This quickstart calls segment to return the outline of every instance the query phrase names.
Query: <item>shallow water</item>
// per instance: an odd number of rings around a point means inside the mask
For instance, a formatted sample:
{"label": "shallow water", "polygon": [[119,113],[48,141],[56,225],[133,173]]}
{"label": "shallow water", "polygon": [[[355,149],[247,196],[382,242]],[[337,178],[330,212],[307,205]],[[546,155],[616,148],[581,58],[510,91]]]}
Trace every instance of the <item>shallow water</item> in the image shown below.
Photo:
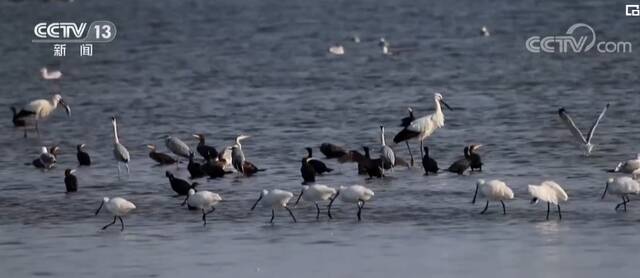
{"label": "shallow water", "polygon": [[[73,110],[69,120],[60,111],[41,126],[42,137],[25,139],[9,120],[2,123],[0,156],[0,269],[9,277],[42,276],[83,277],[87,276],[172,277],[183,274],[228,277],[353,277],[424,276],[447,277],[476,276],[577,277],[628,276],[635,271],[640,209],[632,202],[627,213],[614,212],[615,198],[599,199],[610,167],[635,156],[639,134],[637,77],[640,70],[637,54],[532,55],[523,45],[528,36],[563,34],[570,25],[583,21],[595,28],[600,40],[623,40],[640,44],[638,18],[624,18],[624,1],[583,1],[579,3],[459,1],[426,2],[404,1],[224,1],[137,1],[53,3],[34,1],[0,3],[2,65],[0,69],[1,106],[22,105],[28,100],[48,96],[50,85],[38,78],[37,71],[44,64],[59,63],[63,71],[62,94]],[[433,112],[433,92],[441,92],[456,111],[446,111],[446,126],[426,141],[442,169],[460,156],[465,143],[483,143],[484,172],[460,177],[446,173],[424,177],[421,168],[397,169],[385,180],[368,180],[356,175],[355,165],[327,161],[336,171],[317,180],[332,185],[366,184],[377,193],[363,210],[363,222],[355,222],[356,206],[336,203],[335,220],[316,220],[313,205],[305,204],[293,210],[300,222],[295,225],[282,210],[270,226],[268,210],[248,211],[262,188],[300,189],[299,159],[304,155],[304,147],[331,141],[354,149],[364,144],[376,145],[380,123],[386,125],[389,141],[409,105],[420,115]],[[268,170],[251,178],[228,177],[204,182],[201,188],[220,193],[224,199],[203,229],[198,213],[181,209],[163,173],[176,167],[154,167],[144,146],[154,142],[164,151],[163,136],[172,133],[193,145],[192,132],[205,132],[210,144],[220,147],[230,145],[237,134],[251,134],[243,145],[247,159]],[[118,27],[118,38],[108,45],[94,45],[94,58],[80,57],[69,50],[65,59],[53,59],[50,45],[31,44],[33,24],[42,21],[111,19]],[[545,205],[530,206],[525,186],[551,178],[564,186],[571,198],[563,207],[563,221],[544,221]],[[586,159],[574,145],[555,111],[564,105],[584,131],[607,101],[613,104],[595,135],[596,151]],[[471,204],[475,179],[503,178],[515,191],[516,199],[507,203],[508,215],[501,216],[499,204],[492,204],[488,214],[479,216],[483,203]],[[107,214],[92,216],[102,196],[123,196],[139,206],[125,221],[128,229],[120,234],[117,225],[103,232],[98,229],[111,220]],[[111,151],[110,116],[118,113],[121,141],[132,152],[131,176],[119,180]],[[75,144],[85,143],[96,165],[78,170],[80,192],[64,194],[63,171],[76,165]],[[56,143],[63,148],[56,169],[44,173],[23,164],[35,158],[41,145]],[[379,56],[376,40],[382,36],[397,46],[413,49],[394,57]],[[338,58],[325,53],[332,42],[343,42],[347,54]],[[492,37],[478,36],[481,25],[489,26]],[[401,157],[408,157],[404,145],[393,146]],[[357,33],[363,41],[356,45],[347,39]],[[184,166],[177,175],[188,176]]]}

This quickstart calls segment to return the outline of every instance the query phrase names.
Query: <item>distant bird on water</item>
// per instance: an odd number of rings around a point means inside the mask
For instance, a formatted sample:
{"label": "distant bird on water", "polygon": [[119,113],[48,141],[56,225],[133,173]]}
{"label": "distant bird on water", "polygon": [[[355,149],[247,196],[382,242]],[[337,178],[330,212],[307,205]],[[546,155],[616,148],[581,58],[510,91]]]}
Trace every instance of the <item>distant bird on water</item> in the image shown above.
{"label": "distant bird on water", "polygon": [[347,150],[341,147],[334,144],[328,143],[322,143],[320,146],[320,152],[324,154],[326,158],[330,159],[335,158],[341,158],[348,154]]}
{"label": "distant bird on water", "polygon": [[471,204],[475,204],[478,193],[480,193],[480,196],[486,198],[486,204],[484,208],[480,214],[484,214],[487,210],[490,201],[498,201],[502,204],[503,214],[506,214],[506,210],[505,206],[504,201],[510,200],[514,198],[514,192],[509,188],[505,182],[498,180],[491,180],[486,183],[484,179],[479,179],[476,183],[476,187],[473,199]]}
{"label": "distant bird on water", "polygon": [[61,71],[59,70],[55,70],[51,71],[45,67],[44,67],[40,69],[42,79],[47,80],[56,80],[62,78],[63,75]]}
{"label": "distant bird on water", "polygon": [[156,162],[161,165],[169,165],[177,163],[177,160],[172,157],[169,155],[164,153],[158,152],[155,145],[154,144],[150,144],[146,146],[150,149],[149,153],[149,157]]}
{"label": "distant bird on water", "polygon": [[293,198],[293,193],[286,191],[278,189],[274,189],[272,190],[262,190],[260,196],[256,201],[251,208],[251,212],[255,209],[259,202],[262,201],[264,207],[271,208],[272,216],[270,222],[271,224],[275,217],[275,210],[281,208],[286,209],[289,213],[294,222],[297,222],[296,218],[291,210],[288,206],[288,202]]}
{"label": "distant bird on water", "polygon": [[331,209],[333,204],[336,199],[340,196],[341,201],[348,203],[355,203],[358,208],[357,217],[358,221],[361,221],[361,212],[366,202],[370,200],[374,196],[374,192],[370,189],[364,186],[360,185],[353,185],[348,187],[340,186],[336,193],[331,200],[328,206],[328,217],[332,219]]}
{"label": "distant bird on water", "polygon": [[422,159],[422,162],[425,173],[425,175],[429,175],[429,173],[437,173],[439,170],[437,162],[431,156],[430,158],[429,148],[426,146],[424,146],[424,155]]}
{"label": "distant bird on water", "polygon": [[115,115],[112,118],[112,123],[114,135],[114,140],[113,153],[115,158],[117,162],[118,172],[118,176],[120,176],[120,165],[121,163],[125,165],[128,175],[129,171],[129,167],[128,164],[130,160],[130,156],[128,151],[126,147],[120,143],[118,135],[117,126],[117,121]]}
{"label": "distant bird on water", "polygon": [[334,45],[330,47],[329,48],[329,53],[333,54],[334,55],[343,55],[345,54],[345,50],[343,46],[341,45]]}
{"label": "distant bird on water", "polygon": [[89,155],[86,151],[84,151],[85,144],[78,144],[76,150],[77,148],[77,159],[79,163],[80,166],[90,166],[91,164],[91,159]]}
{"label": "distant bird on water", "polygon": [[631,193],[636,195],[640,193],[640,185],[637,181],[632,178],[628,177],[618,177],[616,178],[609,178],[607,182],[601,199],[604,199],[608,191],[611,194],[617,195],[622,198],[622,202],[616,205],[615,210],[618,210],[619,206],[623,206],[626,213],[627,209],[627,205],[630,201],[629,196]]}
{"label": "distant bird on water", "polygon": [[206,145],[205,141],[205,137],[204,134],[193,134],[193,135],[199,142],[196,148],[197,151],[205,160],[214,159],[218,157],[218,152],[215,147],[207,145]]}
{"label": "distant bird on water", "polygon": [[482,32],[480,32],[482,36],[486,37],[490,36],[490,34],[489,30],[486,26],[482,26],[481,30],[480,31]]}
{"label": "distant bird on water", "polygon": [[557,206],[557,208],[559,219],[562,219],[561,209],[560,206],[560,202],[565,202],[568,200],[568,196],[565,192],[560,185],[553,181],[545,181],[539,185],[529,185],[528,188],[529,193],[532,197],[531,204],[536,203],[540,200],[546,202],[547,202],[547,209],[546,220],[549,220],[550,204],[553,204]]}
{"label": "distant bird on water", "polygon": [[125,199],[120,197],[116,197],[111,199],[107,197],[104,197],[100,206],[95,213],[96,217],[98,215],[103,206],[115,217],[112,222],[102,227],[102,231],[103,230],[112,225],[116,223],[116,219],[119,219],[121,224],[121,231],[123,231],[125,227],[122,217],[127,215],[131,211],[137,207],[131,202]]}
{"label": "distant bird on water", "polygon": [[570,131],[576,140],[586,151],[586,155],[590,155],[592,151],[594,146],[591,142],[595,132],[595,130],[599,123],[603,118],[610,105],[611,104],[607,103],[592,125],[586,138],[576,125],[564,107],[560,108],[558,111],[560,118]]}
{"label": "distant bird on water", "polygon": [[77,192],[78,184],[77,177],[73,174],[75,171],[75,169],[66,169],[64,173],[65,176],[64,181],[67,193],[72,192]]}
{"label": "distant bird on water", "polygon": [[464,157],[452,163],[448,169],[448,171],[456,173],[459,175],[463,175],[465,171],[469,168],[471,163],[470,154],[470,147],[465,145],[464,150]]}
{"label": "distant bird on water", "polygon": [[435,112],[431,114],[415,119],[406,127],[399,132],[394,138],[394,142],[395,144],[415,138],[420,141],[420,146],[421,156],[425,155],[422,153],[423,147],[423,141],[434,133],[438,129],[444,126],[445,118],[442,109],[442,104],[450,110],[454,110],[444,101],[442,94],[438,93],[434,94]]}
{"label": "distant bird on water", "polygon": [[[57,94],[52,97],[52,100],[40,99],[32,101],[26,105],[16,114],[14,114],[14,122],[19,121],[24,121],[28,119],[35,119],[35,130],[39,136],[39,130],[38,126],[39,120],[45,119],[49,117],[52,112],[58,107],[58,104],[62,105],[65,109],[68,117],[71,111],[69,106],[63,100],[61,95]],[[25,125],[24,133],[24,137],[27,138],[27,130]]]}
{"label": "distant bird on water", "polygon": [[173,153],[178,156],[181,157],[188,159],[192,151],[188,145],[184,142],[178,138],[168,135],[165,140],[165,144],[168,149]]}
{"label": "distant bird on water", "polygon": [[191,208],[200,209],[202,213],[202,217],[203,225],[206,226],[207,222],[205,216],[215,211],[215,205],[219,203],[222,199],[219,194],[208,191],[199,191],[197,192],[193,189],[189,189],[187,196],[183,203],[180,205],[184,206],[186,203]]}

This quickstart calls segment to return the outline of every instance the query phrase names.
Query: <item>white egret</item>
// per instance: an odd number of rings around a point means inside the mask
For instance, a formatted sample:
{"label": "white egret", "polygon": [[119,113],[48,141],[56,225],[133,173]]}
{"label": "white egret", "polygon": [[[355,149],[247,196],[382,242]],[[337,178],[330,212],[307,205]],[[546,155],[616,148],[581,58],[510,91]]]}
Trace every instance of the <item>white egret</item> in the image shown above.
{"label": "white egret", "polygon": [[202,217],[203,225],[207,225],[206,219],[206,215],[215,212],[215,205],[219,203],[222,199],[219,194],[208,191],[199,191],[197,192],[193,189],[189,189],[187,197],[182,204],[183,207],[186,203],[192,208],[196,208],[202,210]]}
{"label": "white egret", "polygon": [[262,190],[259,197],[256,201],[251,208],[252,212],[254,210],[259,202],[262,201],[264,207],[271,208],[272,214],[271,218],[270,223],[272,223],[275,217],[275,210],[281,208],[286,209],[289,213],[294,222],[297,222],[296,218],[288,206],[288,203],[291,198],[293,198],[293,194],[291,192],[278,189],[271,190]]}
{"label": "white egret", "polygon": [[121,231],[123,231],[125,227],[122,217],[127,215],[131,211],[137,207],[131,202],[125,199],[120,197],[116,197],[111,199],[107,197],[104,197],[102,202],[100,206],[95,213],[97,216],[103,206],[115,217],[112,222],[102,227],[102,231],[103,230],[112,225],[115,224],[117,218],[121,223]]}
{"label": "white egret", "polygon": [[503,214],[506,214],[506,210],[505,206],[504,201],[513,199],[514,195],[513,191],[509,188],[505,182],[498,180],[491,180],[486,183],[484,179],[479,179],[476,183],[476,187],[473,199],[471,204],[475,204],[478,193],[486,199],[486,204],[484,208],[480,214],[484,214],[487,210],[490,201],[498,201],[501,203],[503,210]]}
{"label": "white egret", "polygon": [[[320,215],[320,209],[317,202],[329,200],[332,196],[336,194],[336,189],[325,185],[316,184],[309,186],[304,186],[299,195],[294,205],[296,207],[301,198],[305,201],[314,202],[317,212],[316,219],[319,219]],[[304,198],[301,197],[304,195]]]}
{"label": "white egret", "polygon": [[130,156],[128,151],[126,147],[120,143],[118,135],[116,118],[114,115],[112,118],[112,123],[114,135],[114,140],[113,153],[115,158],[117,162],[118,172],[118,176],[120,176],[120,163],[123,163],[125,165],[128,175],[129,171],[128,163],[130,160]]}
{"label": "white egret", "polygon": [[568,200],[568,196],[565,192],[560,185],[553,181],[545,181],[538,185],[528,185],[528,189],[529,193],[532,197],[531,203],[536,203],[540,200],[547,202],[547,210],[546,219],[549,219],[550,208],[550,204],[557,205],[557,208],[559,219],[563,219],[562,218],[561,210],[559,202],[565,202]]}
{"label": "white egret", "polygon": [[361,221],[361,211],[364,206],[366,201],[370,200],[374,196],[374,192],[370,189],[364,186],[360,185],[353,185],[348,187],[340,186],[336,193],[331,200],[328,207],[328,214],[329,218],[332,218],[331,212],[331,208],[335,200],[339,197],[343,202],[348,203],[354,203],[357,205],[358,209],[357,215],[358,221]]}
{"label": "white egret", "polygon": [[628,195],[633,194],[640,194],[640,184],[635,180],[629,177],[617,177],[615,178],[609,178],[605,186],[605,188],[601,198],[602,200],[606,195],[608,191],[611,194],[617,195],[622,198],[622,202],[616,205],[615,210],[617,210],[621,205],[624,206],[624,211],[627,211],[627,204],[630,200]]}
{"label": "white egret", "polygon": [[560,108],[558,111],[560,118],[570,131],[576,140],[578,144],[582,145],[586,152],[586,155],[589,155],[593,149],[594,146],[591,142],[595,132],[597,126],[604,116],[609,106],[609,103],[607,103],[601,112],[592,125],[586,138],[583,134],[578,128],[564,107]]}

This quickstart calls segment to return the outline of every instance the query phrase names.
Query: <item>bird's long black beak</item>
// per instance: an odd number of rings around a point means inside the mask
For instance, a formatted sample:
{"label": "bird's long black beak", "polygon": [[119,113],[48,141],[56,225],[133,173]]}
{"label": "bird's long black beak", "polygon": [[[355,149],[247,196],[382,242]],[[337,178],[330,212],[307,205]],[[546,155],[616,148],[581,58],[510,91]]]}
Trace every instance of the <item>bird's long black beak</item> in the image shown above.
{"label": "bird's long black beak", "polygon": [[263,196],[262,192],[259,197],[253,205],[250,210],[253,211],[259,202],[263,197]]}
{"label": "bird's long black beak", "polygon": [[476,187],[473,199],[471,203],[474,204],[475,204],[476,200],[476,198],[478,191],[479,186],[476,184]]}
{"label": "bird's long black beak", "polygon": [[68,117],[70,117],[71,109],[69,105],[64,102],[61,98],[60,103],[64,108]]}
{"label": "bird's long black beak", "polygon": [[340,191],[338,190],[331,200],[328,206],[328,216],[331,220],[332,216],[331,213],[331,209],[332,205],[339,195],[340,193]]}
{"label": "bird's long black beak", "polygon": [[449,106],[444,100],[440,100],[441,103],[447,108],[452,111],[455,110]]}
{"label": "bird's long black beak", "polygon": [[604,192],[603,193],[601,197],[601,199],[605,199],[604,198],[606,195],[608,189],[609,183],[606,183]]}
{"label": "bird's long black beak", "polygon": [[299,203],[299,201],[301,198],[304,192],[304,188],[303,191],[302,189],[294,205],[294,207],[298,205],[297,204]]}
{"label": "bird's long black beak", "polygon": [[103,206],[104,205],[104,201],[102,201],[98,209],[96,210],[95,215],[99,215],[98,214]]}
{"label": "bird's long black beak", "polygon": [[530,203],[533,204],[538,202],[538,198],[534,198],[536,197],[532,198],[532,199]]}

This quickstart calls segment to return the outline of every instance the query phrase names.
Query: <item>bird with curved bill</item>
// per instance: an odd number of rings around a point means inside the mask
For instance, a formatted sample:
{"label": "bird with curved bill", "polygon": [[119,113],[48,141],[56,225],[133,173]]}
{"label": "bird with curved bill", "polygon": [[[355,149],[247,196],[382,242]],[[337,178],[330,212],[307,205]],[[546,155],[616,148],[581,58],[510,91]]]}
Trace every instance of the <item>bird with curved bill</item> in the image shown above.
{"label": "bird with curved bill", "polygon": [[64,108],[68,117],[70,117],[71,110],[69,105],[66,104],[60,94],[56,94],[50,99],[52,100],[40,99],[34,100],[25,105],[19,112],[15,113],[13,119],[15,126],[19,126],[18,124],[24,123],[24,137],[27,138],[27,120],[33,120],[35,123],[35,130],[38,136],[40,135],[38,125],[39,121],[47,118],[57,109],[58,105],[62,105]]}

